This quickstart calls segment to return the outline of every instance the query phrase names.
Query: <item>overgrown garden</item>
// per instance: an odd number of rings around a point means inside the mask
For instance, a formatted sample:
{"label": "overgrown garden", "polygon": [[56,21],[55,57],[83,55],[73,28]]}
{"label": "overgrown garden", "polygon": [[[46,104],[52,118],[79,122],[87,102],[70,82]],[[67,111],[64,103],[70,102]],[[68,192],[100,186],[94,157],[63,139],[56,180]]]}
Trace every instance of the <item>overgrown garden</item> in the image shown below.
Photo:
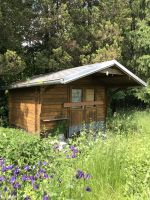
{"label": "overgrown garden", "polygon": [[1,199],[59,199],[82,199],[119,200],[123,199],[142,200],[148,200],[150,197],[150,141],[149,111],[136,111],[129,115],[124,113],[118,114],[107,125],[107,137],[105,138],[99,133],[96,138],[92,130],[88,134],[84,129],[81,136],[70,140],[63,149],[57,139],[59,138],[50,137],[45,139],[36,138],[36,136],[31,136],[24,132],[19,130],[3,128],[0,129],[0,140],[1,138],[0,149],[1,154],[0,163],[0,193]]}

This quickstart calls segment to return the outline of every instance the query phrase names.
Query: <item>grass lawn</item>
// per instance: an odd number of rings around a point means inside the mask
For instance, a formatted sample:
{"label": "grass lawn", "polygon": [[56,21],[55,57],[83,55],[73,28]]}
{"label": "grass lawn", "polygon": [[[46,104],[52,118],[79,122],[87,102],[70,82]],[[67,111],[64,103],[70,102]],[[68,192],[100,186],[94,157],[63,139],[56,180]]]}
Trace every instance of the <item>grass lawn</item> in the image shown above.
{"label": "grass lawn", "polygon": [[52,138],[40,139],[36,137],[19,130],[6,128],[0,128],[0,199],[15,199],[19,200],[26,199],[36,200],[45,199],[76,200],[80,199],[105,200],[150,200],[150,111],[133,111],[135,112],[117,114],[114,118],[108,120],[107,135],[107,139],[101,139],[101,133],[95,142],[93,139],[93,134],[92,130],[87,134],[84,130],[81,135],[81,136],[72,140],[61,150],[57,138]]}

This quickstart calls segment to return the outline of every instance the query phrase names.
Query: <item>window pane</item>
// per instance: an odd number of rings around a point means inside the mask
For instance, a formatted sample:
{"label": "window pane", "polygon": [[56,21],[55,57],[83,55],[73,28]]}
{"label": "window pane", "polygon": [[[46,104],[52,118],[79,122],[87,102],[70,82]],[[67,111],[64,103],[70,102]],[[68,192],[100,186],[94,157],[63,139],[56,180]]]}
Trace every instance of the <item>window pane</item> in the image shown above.
{"label": "window pane", "polygon": [[80,89],[72,89],[72,102],[81,102],[82,98],[82,90]]}
{"label": "window pane", "polygon": [[86,101],[94,101],[94,89],[86,89]]}

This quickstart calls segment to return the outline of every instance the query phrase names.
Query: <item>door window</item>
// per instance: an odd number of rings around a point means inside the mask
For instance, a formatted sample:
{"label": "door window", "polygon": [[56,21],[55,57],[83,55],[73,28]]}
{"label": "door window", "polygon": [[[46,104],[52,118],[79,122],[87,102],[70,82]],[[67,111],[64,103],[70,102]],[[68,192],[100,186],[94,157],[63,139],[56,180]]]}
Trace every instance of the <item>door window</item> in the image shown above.
{"label": "door window", "polygon": [[82,100],[82,89],[72,89],[72,102],[81,102]]}
{"label": "door window", "polygon": [[86,89],[85,100],[88,101],[94,101],[95,98],[93,97],[95,96],[94,93],[94,89]]}

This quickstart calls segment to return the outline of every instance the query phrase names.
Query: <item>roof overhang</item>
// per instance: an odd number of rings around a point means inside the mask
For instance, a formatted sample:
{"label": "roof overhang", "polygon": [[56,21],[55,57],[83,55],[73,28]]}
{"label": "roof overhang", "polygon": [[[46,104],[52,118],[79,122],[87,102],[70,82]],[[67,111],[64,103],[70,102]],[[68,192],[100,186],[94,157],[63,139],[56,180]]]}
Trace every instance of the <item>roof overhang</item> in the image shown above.
{"label": "roof overhang", "polygon": [[131,79],[134,81],[134,85],[141,86],[147,86],[147,84],[141,79],[126,68],[117,61],[115,60],[110,60],[112,61],[107,61],[105,62],[92,64],[79,67],[72,68],[64,70],[50,74],[46,75],[42,75],[37,77],[31,78],[30,80],[22,82],[15,83],[10,86],[10,89],[20,88],[27,87],[39,86],[46,85],[65,84],[69,83],[82,78],[110,68],[114,66],[119,69],[119,70],[125,74]]}

